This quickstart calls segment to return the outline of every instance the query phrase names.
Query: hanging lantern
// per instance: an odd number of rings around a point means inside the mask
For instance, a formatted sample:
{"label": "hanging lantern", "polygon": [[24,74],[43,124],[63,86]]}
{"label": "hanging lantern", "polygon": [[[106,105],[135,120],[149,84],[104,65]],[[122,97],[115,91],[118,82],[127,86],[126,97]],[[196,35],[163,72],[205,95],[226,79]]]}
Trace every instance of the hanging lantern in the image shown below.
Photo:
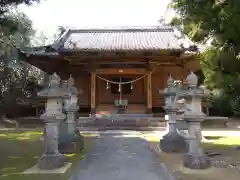
{"label": "hanging lantern", "polygon": [[106,89],[108,90],[109,88],[109,82],[107,81]]}

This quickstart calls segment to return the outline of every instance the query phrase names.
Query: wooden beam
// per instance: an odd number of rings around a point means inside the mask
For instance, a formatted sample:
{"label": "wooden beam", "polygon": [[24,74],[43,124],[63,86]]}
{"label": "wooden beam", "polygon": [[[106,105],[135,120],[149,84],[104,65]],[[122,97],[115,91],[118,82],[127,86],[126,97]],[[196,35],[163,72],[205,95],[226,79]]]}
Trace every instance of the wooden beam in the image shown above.
{"label": "wooden beam", "polygon": [[[145,65],[147,69],[149,69],[150,70],[152,65],[157,65],[155,64],[162,65],[169,65],[169,64],[173,65],[177,64],[181,64],[183,60],[182,59],[170,58],[166,58],[162,59],[163,58],[159,59],[154,59],[148,60],[144,59],[121,59],[107,60],[103,59],[99,60],[95,60],[94,62],[90,63],[88,62],[90,61],[86,61],[78,60],[70,61],[71,66],[87,65],[89,69],[91,65],[96,67],[99,65],[119,65],[119,66],[128,64],[129,65]],[[90,60],[92,61],[94,60]]]}
{"label": "wooden beam", "polygon": [[[111,64],[109,65],[114,64],[144,64],[147,62],[135,61],[99,61],[98,64]],[[73,63],[72,61],[71,65],[76,65],[80,64],[78,65],[83,64],[89,64],[86,62],[77,62]]]}
{"label": "wooden beam", "polygon": [[108,64],[101,64],[99,68],[106,68],[110,69],[108,68],[119,69],[124,69],[129,68],[127,69],[132,68],[144,68],[145,69],[146,68],[144,64],[110,64],[112,65]]}
{"label": "wooden beam", "polygon": [[142,62],[146,62],[150,60],[158,61],[173,60],[173,61],[177,59],[176,58],[175,56],[164,55],[160,56],[155,55],[149,56],[140,55],[136,56],[129,56],[131,55],[121,56],[117,55],[113,56],[93,56],[90,55],[86,56],[68,56],[63,58],[73,63],[82,62],[88,62],[91,60],[93,60],[99,63],[100,62],[106,62],[106,63],[115,61],[120,62],[125,62],[129,61],[133,62],[137,62],[141,61]]}
{"label": "wooden beam", "polygon": [[68,55],[81,56],[79,57],[85,56],[89,57],[90,56],[112,56],[110,57],[119,56],[156,56],[168,55],[175,56],[180,56],[178,55],[184,52],[181,50],[170,50],[172,49],[166,50],[161,50],[157,49],[155,50],[151,49],[153,50],[124,50],[106,51],[76,51],[62,52],[59,54],[64,55]]}
{"label": "wooden beam", "polygon": [[149,72],[144,68],[126,68],[122,69],[112,68],[104,68],[100,69],[96,69],[95,73],[96,72],[98,74],[145,74]]}

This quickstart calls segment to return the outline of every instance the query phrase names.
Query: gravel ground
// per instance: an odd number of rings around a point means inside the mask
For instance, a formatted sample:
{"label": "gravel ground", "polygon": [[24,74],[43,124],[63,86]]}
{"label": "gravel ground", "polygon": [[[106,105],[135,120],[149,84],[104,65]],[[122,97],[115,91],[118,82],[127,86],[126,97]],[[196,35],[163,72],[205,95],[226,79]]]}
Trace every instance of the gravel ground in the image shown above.
{"label": "gravel ground", "polygon": [[149,148],[153,151],[159,156],[159,160],[160,162],[164,162],[167,167],[172,170],[174,174],[178,177],[178,180],[194,180],[192,179],[199,180],[235,180],[239,179],[240,173],[240,151],[235,149],[225,150],[220,152],[220,155],[211,157],[212,163],[213,166],[211,168],[204,170],[191,170],[184,167],[183,168],[182,162],[182,158],[183,154],[177,153],[172,154],[168,154],[163,152],[159,149],[158,143],[151,142]]}

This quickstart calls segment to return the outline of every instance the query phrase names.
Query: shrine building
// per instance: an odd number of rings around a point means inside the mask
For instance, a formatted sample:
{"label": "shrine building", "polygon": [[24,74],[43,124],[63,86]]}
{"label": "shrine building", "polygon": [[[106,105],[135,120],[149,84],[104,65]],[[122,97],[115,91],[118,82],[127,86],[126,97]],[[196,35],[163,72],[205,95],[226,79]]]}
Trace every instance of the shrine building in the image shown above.
{"label": "shrine building", "polygon": [[56,73],[60,76],[62,80],[66,80],[71,76],[74,78],[76,87],[83,92],[79,96],[80,113],[93,114],[104,112],[111,113],[116,113],[116,104],[123,102],[127,106],[126,113],[146,113],[155,114],[163,112],[164,97],[161,92],[166,86],[166,82],[170,73],[174,79],[181,80],[186,77],[189,71],[196,71],[200,69],[199,60],[195,57],[198,51],[197,47],[189,38],[176,28],[172,26],[160,26],[158,27],[137,27],[117,28],[95,29],[71,29],[64,31],[60,37],[52,44],[45,46],[30,48],[24,48],[20,50],[21,58],[28,63],[39,68],[44,71],[52,74]]}

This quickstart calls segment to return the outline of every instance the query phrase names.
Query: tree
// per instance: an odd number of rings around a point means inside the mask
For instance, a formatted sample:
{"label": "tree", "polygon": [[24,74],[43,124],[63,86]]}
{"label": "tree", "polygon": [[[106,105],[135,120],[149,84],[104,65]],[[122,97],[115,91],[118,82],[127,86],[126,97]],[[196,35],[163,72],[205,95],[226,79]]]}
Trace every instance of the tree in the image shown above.
{"label": "tree", "polygon": [[171,7],[179,14],[180,18],[175,18],[171,23],[179,25],[181,22],[184,26],[183,30],[194,42],[205,43],[210,40],[211,42],[211,47],[207,51],[200,55],[202,68],[205,76],[205,82],[210,89],[217,89],[223,93],[224,97],[227,97],[230,104],[234,111],[238,110],[240,106],[240,40],[240,25],[239,21],[240,17],[240,1],[232,0],[172,0]]}
{"label": "tree", "polygon": [[12,15],[12,13],[16,8],[17,5],[22,4],[31,5],[35,2],[38,3],[41,1],[39,0],[3,0],[5,1],[0,1],[0,31],[6,33],[12,34],[18,31],[19,26],[21,26],[21,22],[18,20],[21,19],[22,21],[22,17],[19,18]]}
{"label": "tree", "polygon": [[14,22],[15,27],[14,31],[11,26],[9,28],[6,23],[5,25],[0,27],[0,82],[1,86],[0,90],[1,104],[2,115],[6,113],[6,109],[11,106],[17,105],[17,100],[26,98],[29,94],[27,88],[26,90],[28,84],[35,81],[37,76],[34,68],[30,65],[24,62],[20,68],[14,68],[8,65],[14,65],[18,59],[18,53],[16,48],[24,46],[30,46],[30,42],[31,36],[33,36],[35,32],[32,27],[32,23],[25,14],[18,12],[13,8],[6,13],[4,17],[10,22]]}

